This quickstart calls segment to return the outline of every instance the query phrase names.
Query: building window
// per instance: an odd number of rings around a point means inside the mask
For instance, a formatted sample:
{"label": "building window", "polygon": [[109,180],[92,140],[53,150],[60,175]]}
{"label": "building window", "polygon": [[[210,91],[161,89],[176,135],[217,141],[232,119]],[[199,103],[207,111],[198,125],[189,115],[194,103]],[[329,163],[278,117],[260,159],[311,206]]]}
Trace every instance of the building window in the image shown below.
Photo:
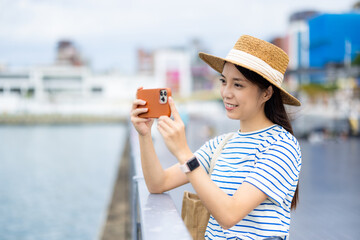
{"label": "building window", "polygon": [[35,93],[35,89],[33,88],[29,88],[28,90],[27,88],[26,95],[28,97],[33,97]]}
{"label": "building window", "polygon": [[29,79],[29,75],[25,74],[17,74],[19,75],[13,74],[0,74],[0,79],[3,80],[7,80],[12,79],[16,80]]}
{"label": "building window", "polygon": [[53,80],[58,81],[77,81],[81,82],[83,80],[81,76],[52,76],[46,75],[48,76],[43,76],[43,80],[46,81],[55,81]]}
{"label": "building window", "polygon": [[92,93],[97,94],[101,94],[103,91],[104,90],[100,87],[92,87],[91,90]]}
{"label": "building window", "polygon": [[10,91],[11,93],[15,93],[16,94],[21,95],[21,89],[19,88],[11,88]]}

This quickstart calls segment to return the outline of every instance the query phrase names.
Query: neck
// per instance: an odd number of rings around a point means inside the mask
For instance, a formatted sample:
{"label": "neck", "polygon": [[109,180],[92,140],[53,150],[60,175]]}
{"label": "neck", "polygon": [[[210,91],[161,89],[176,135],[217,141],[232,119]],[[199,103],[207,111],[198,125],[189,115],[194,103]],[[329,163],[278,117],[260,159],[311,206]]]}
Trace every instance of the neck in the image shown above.
{"label": "neck", "polygon": [[242,120],[240,120],[240,126],[241,132],[251,132],[266,128],[271,126],[275,124],[269,120],[266,116],[264,112],[265,111],[261,111],[253,117],[248,119]]}

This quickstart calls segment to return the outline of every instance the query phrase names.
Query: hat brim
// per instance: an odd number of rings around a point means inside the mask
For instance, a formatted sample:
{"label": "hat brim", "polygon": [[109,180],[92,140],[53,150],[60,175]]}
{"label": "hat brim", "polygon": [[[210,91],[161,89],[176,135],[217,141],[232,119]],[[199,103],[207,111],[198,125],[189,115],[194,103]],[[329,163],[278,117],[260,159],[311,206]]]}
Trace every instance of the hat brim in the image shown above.
{"label": "hat brim", "polygon": [[205,53],[199,52],[199,57],[217,72],[222,73],[225,62],[229,62],[240,66],[248,69],[258,74],[263,77],[271,83],[280,90],[280,93],[284,104],[292,105],[297,106],[301,106],[301,104],[299,100],[294,97],[285,90],[275,82],[271,79],[270,79],[266,76],[262,72],[258,70],[248,66],[245,64],[241,64],[234,61],[218,57]]}

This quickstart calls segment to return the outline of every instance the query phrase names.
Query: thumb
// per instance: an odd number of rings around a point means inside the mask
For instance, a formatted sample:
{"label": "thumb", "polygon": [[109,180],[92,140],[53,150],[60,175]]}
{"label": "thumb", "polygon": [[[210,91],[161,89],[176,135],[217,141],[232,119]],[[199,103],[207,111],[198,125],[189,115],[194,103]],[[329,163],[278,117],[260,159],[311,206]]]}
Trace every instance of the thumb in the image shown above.
{"label": "thumb", "polygon": [[172,97],[169,97],[169,103],[172,115],[173,115],[175,121],[181,120],[180,114],[178,112],[175,106],[175,105],[174,101]]}

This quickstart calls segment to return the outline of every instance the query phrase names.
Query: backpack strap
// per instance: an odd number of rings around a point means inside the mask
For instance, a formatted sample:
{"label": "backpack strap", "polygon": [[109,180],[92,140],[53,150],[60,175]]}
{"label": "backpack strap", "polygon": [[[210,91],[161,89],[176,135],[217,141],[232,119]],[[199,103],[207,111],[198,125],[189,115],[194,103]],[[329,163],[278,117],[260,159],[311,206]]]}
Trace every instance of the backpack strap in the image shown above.
{"label": "backpack strap", "polygon": [[211,175],[217,160],[220,155],[221,152],[223,148],[231,137],[235,134],[233,132],[231,133],[226,134],[224,138],[219,144],[216,148],[213,156],[210,161],[211,165],[210,163],[209,175],[208,173],[209,177]]}

